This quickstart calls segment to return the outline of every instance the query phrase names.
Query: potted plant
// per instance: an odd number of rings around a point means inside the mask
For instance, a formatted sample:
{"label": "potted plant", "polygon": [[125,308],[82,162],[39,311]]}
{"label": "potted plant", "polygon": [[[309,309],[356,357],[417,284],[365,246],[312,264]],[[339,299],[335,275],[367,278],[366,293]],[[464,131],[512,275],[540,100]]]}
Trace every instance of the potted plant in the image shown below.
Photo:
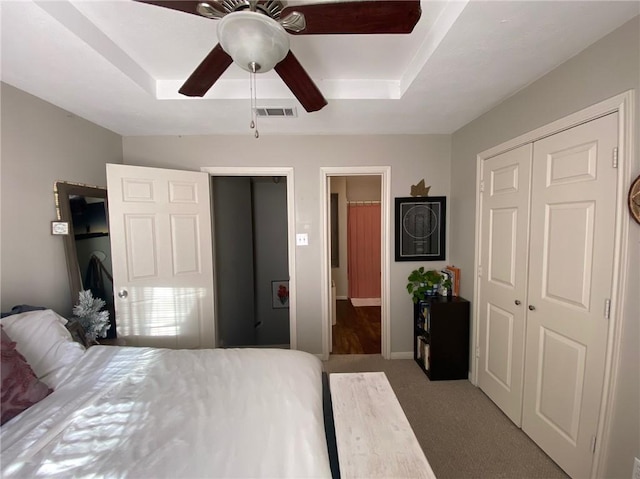
{"label": "potted plant", "polygon": [[420,300],[425,298],[425,296],[437,294],[444,276],[436,270],[425,270],[422,266],[417,269],[412,271],[408,277],[407,292],[412,295],[413,302],[416,303]]}

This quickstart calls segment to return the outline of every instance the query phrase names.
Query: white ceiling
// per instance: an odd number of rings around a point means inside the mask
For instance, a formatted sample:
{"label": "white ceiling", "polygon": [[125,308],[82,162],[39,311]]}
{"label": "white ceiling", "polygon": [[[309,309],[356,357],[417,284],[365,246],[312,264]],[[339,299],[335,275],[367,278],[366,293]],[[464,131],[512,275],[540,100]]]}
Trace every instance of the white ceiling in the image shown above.
{"label": "white ceiling", "polygon": [[[260,134],[395,134],[452,133],[640,13],[639,1],[422,1],[422,17],[410,35],[326,35],[290,36],[292,50],[329,102],[320,112],[306,113],[274,71],[258,75],[257,88],[258,106],[297,107],[298,118],[259,119]],[[250,107],[248,74],[233,64],[203,99],[184,98],[176,91],[217,42],[216,21],[133,1],[1,1],[2,59],[1,80],[122,135],[249,134]]]}

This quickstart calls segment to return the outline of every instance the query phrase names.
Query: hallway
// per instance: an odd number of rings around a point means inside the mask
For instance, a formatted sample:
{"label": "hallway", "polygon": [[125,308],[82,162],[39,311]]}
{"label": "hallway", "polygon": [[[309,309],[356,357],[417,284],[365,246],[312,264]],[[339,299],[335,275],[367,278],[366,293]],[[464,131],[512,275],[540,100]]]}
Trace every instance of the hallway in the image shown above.
{"label": "hallway", "polygon": [[354,308],[350,300],[336,300],[336,324],[332,326],[333,330],[333,347],[332,354],[381,354],[381,306],[367,306]]}

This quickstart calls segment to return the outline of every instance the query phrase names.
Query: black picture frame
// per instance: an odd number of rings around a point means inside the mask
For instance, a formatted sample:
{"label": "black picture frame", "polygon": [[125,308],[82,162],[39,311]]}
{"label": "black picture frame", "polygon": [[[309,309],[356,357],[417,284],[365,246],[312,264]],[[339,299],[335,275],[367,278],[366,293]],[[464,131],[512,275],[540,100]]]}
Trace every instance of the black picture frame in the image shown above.
{"label": "black picture frame", "polygon": [[446,257],[446,197],[442,196],[432,197],[401,197],[395,198],[395,261],[444,261]]}

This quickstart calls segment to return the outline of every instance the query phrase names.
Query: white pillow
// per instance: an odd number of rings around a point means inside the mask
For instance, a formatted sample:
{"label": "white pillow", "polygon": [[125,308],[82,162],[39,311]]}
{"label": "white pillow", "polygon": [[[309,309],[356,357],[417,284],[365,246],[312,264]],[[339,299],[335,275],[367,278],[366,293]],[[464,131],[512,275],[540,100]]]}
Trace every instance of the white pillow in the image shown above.
{"label": "white pillow", "polygon": [[54,390],[58,386],[68,370],[67,366],[75,364],[84,353],[84,348],[78,343],[74,342],[70,333],[65,326],[68,321],[50,309],[48,310],[31,311],[2,318],[0,321],[5,331],[16,343],[16,348],[25,358],[38,378]]}

